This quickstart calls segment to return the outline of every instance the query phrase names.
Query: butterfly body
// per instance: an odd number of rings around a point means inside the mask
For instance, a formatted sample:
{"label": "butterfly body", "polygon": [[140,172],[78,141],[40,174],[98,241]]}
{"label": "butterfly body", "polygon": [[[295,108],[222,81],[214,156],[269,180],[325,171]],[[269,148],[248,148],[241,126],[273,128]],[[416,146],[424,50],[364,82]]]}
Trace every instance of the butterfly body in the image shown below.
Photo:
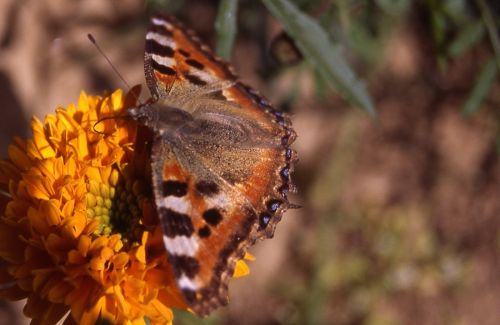
{"label": "butterfly body", "polygon": [[229,66],[213,56],[192,32],[188,31],[172,17],[159,15],[153,17],[146,36],[145,67],[146,78],[153,98],[149,103],[130,110],[130,115],[153,132],[154,136],[151,158],[154,195],[160,221],[163,227],[164,241],[177,285],[186,302],[196,314],[203,316],[227,302],[228,283],[237,261],[242,258],[247,248],[258,239],[272,237],[276,225],[284,211],[290,207],[286,193],[293,189],[290,178],[296,153],[288,147],[296,137],[286,114],[273,109],[268,102],[247,86],[239,82]]}

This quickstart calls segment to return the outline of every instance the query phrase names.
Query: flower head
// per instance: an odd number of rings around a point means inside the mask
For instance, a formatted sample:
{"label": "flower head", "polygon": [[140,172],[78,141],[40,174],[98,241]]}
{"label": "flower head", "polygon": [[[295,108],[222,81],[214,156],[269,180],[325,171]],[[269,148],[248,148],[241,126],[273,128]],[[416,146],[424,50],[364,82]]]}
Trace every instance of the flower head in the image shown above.
{"label": "flower head", "polygon": [[[187,309],[177,290],[163,245],[161,233],[151,192],[148,148],[145,141],[149,135],[129,119],[119,118],[126,114],[126,109],[135,105],[135,95],[125,95],[119,90],[106,97],[81,95],[78,104],[56,109],[55,115],[47,115],[44,121],[32,120],[33,139],[25,140],[16,138],[8,150],[9,160],[0,161],[0,256],[5,262],[0,266],[0,297],[12,299],[28,298],[23,312],[40,324],[53,324],[65,317],[68,323],[93,324],[101,317],[115,324],[145,324],[145,316],[154,324],[170,324],[173,317],[171,307]],[[249,270],[243,262],[239,262],[234,276],[245,275]]]}

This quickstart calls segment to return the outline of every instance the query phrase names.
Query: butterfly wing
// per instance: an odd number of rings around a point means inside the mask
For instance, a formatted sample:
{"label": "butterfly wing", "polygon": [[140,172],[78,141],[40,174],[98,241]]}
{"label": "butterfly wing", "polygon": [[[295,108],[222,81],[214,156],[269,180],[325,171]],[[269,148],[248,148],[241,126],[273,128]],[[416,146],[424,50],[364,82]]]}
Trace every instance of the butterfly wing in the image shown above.
{"label": "butterfly wing", "polygon": [[156,200],[164,235],[164,241],[179,289],[188,305],[200,316],[206,315],[212,310],[227,303],[227,286],[237,260],[242,257],[248,241],[251,237],[255,238],[258,227],[258,218],[252,205],[241,197],[237,191],[213,174],[194,153],[183,148],[182,152],[164,142],[159,141],[154,144],[153,167],[157,172],[153,178]]}
{"label": "butterfly wing", "polygon": [[231,68],[223,63],[220,59],[213,56],[209,48],[201,42],[192,30],[187,29],[174,17],[163,15],[157,15],[152,18],[146,37],[145,54],[145,71],[147,84],[154,97],[161,98],[169,94],[174,84],[180,81],[187,82],[193,85],[202,86],[219,81],[235,80],[236,78]]}
{"label": "butterfly wing", "polygon": [[289,205],[287,193],[292,187],[290,179],[295,153],[289,146],[295,138],[289,117],[273,109],[269,103],[249,87],[238,81],[231,68],[210,53],[209,49],[172,17],[153,16],[146,38],[145,69],[148,85],[157,102],[149,108],[155,110],[161,126],[162,113],[169,107],[176,107],[189,113],[189,121],[183,121],[174,132],[161,132],[161,128],[154,127],[158,134],[153,150],[153,182],[156,201],[164,231],[164,239],[178,286],[189,306],[199,315],[204,315],[227,302],[227,288],[237,260],[242,258],[247,248],[258,239],[272,236],[277,223]]}

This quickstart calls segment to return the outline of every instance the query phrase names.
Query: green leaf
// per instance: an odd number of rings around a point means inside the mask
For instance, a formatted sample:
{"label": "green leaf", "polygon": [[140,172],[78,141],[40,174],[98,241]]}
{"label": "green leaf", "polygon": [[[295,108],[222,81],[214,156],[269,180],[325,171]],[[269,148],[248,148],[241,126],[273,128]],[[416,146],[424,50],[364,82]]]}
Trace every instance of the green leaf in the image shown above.
{"label": "green leaf", "polygon": [[476,112],[485,98],[488,94],[497,75],[497,70],[496,61],[493,57],[485,64],[483,66],[476,80],[475,85],[466,101],[464,105],[463,112],[465,115],[469,116]]}
{"label": "green leaf", "polygon": [[480,41],[485,34],[485,29],[482,21],[477,20],[467,24],[462,28],[461,28],[459,33],[452,43],[449,45],[448,52],[452,57],[457,57],[461,55]]}
{"label": "green leaf", "polygon": [[431,11],[431,18],[432,34],[435,42],[438,46],[442,45],[445,39],[448,23],[446,17],[446,15],[439,9],[441,8],[437,8]]}
{"label": "green leaf", "polygon": [[497,68],[500,69],[500,37],[498,31],[498,27],[492,12],[493,12],[489,7],[488,3],[484,0],[476,0],[476,3],[481,13],[482,19],[488,31],[489,36],[490,40],[496,60]]}
{"label": "green leaf", "polygon": [[369,28],[365,23],[358,20],[354,21],[354,20],[350,23],[349,30],[349,34],[345,35],[348,37],[350,49],[362,60],[367,63],[371,66],[375,66],[380,58],[380,52],[381,42],[377,39],[370,33]]}
{"label": "green leaf", "polygon": [[340,46],[334,44],[318,23],[295,7],[289,0],[262,0],[268,9],[282,24],[287,32],[294,40],[297,46],[307,60],[321,75],[328,82],[354,105],[363,109],[371,115],[375,117],[376,113],[372,101],[364,86],[356,77],[344,58],[341,53]]}
{"label": "green leaf", "polygon": [[234,43],[237,30],[237,16],[238,0],[221,0],[219,5],[218,10],[215,26],[217,37],[217,43],[216,50],[217,54],[224,58],[228,60],[230,59]]}

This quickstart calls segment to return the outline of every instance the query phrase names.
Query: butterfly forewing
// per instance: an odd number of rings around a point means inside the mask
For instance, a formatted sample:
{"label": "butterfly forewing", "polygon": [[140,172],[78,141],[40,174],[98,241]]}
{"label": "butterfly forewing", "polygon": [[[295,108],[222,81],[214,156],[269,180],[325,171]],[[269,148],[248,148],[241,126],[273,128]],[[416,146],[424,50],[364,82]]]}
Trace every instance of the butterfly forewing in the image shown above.
{"label": "butterfly forewing", "polygon": [[[213,55],[192,32],[188,31],[176,20],[170,16],[154,15],[147,33],[145,52],[145,71],[147,82],[156,103],[141,108],[146,112],[154,112],[158,120],[150,119],[145,124],[156,134],[152,151],[153,184],[158,214],[163,227],[165,245],[178,287],[188,305],[201,316],[226,303],[228,283],[238,259],[242,258],[247,248],[259,238],[271,237],[282,214],[289,206],[287,193],[292,187],[290,179],[295,153],[289,147],[296,136],[286,115],[273,109],[270,104],[249,87],[239,82],[229,66]],[[177,110],[183,111],[181,122],[173,126],[168,115]]]}

